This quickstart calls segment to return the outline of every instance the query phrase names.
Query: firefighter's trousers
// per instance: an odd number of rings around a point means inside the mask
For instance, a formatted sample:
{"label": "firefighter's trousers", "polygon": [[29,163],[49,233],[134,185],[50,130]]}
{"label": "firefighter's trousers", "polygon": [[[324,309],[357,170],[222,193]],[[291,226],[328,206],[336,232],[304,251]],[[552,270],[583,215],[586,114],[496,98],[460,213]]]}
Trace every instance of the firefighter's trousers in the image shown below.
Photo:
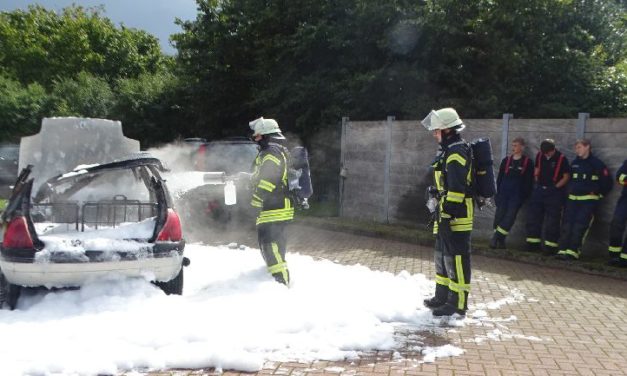
{"label": "firefighter's trousers", "polygon": [[625,263],[627,263],[627,234],[624,235],[627,219],[627,195],[622,194],[618,200],[612,220],[610,224],[609,245],[610,258],[620,258]]}
{"label": "firefighter's trousers", "polygon": [[599,203],[599,200],[574,200],[568,199],[564,213],[559,246],[559,254],[567,255],[573,258],[578,259],[581,253],[581,248],[590,227],[594,219],[594,213]]}
{"label": "firefighter's trousers", "polygon": [[522,201],[518,198],[512,198],[508,199],[503,199],[498,201],[496,210],[495,215],[493,227],[495,230],[497,232],[506,237],[513,226],[515,222],[517,214],[519,210],[522,205]]}
{"label": "firefighter's trousers", "polygon": [[285,229],[288,223],[287,221],[281,221],[261,224],[257,225],[258,239],[261,253],[268,268],[268,272],[279,282],[288,285],[289,283],[289,271],[285,260],[286,248],[286,242]]}
{"label": "firefighter's trousers", "polygon": [[471,231],[452,232],[448,221],[441,221],[438,226],[438,232],[436,236],[436,240],[434,256],[436,273],[436,292],[435,296],[437,300],[445,302],[461,310],[467,310],[468,304],[468,297],[470,289],[471,275],[470,240]]}
{"label": "firefighter's trousers", "polygon": [[526,241],[530,249],[540,249],[543,236],[542,230],[544,224],[544,243],[545,249],[551,252],[557,251],[559,245],[560,227],[564,198],[564,191],[551,187],[536,187],[533,192],[530,201],[528,205],[526,222],[527,237]]}

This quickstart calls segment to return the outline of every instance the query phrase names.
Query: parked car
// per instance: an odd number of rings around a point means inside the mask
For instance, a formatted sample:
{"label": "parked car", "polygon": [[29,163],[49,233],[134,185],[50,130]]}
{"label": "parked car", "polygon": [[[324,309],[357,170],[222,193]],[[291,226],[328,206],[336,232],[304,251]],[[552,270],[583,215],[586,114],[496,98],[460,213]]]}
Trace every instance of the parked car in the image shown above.
{"label": "parked car", "polygon": [[[15,308],[21,291],[25,287],[66,288],[79,287],[90,281],[110,278],[114,276],[149,278],[167,294],[181,294],[183,289],[183,267],[190,263],[184,256],[185,243],[178,213],[174,209],[169,192],[162,174],[165,170],[160,160],[145,153],[138,153],[128,158],[114,157],[114,161],[77,166],[68,172],[49,177],[50,167],[41,167],[46,163],[55,168],[79,155],[81,150],[92,150],[92,157],[85,154],[80,158],[102,158],[112,153],[112,146],[93,136],[92,131],[101,132],[112,140],[122,135],[120,124],[100,119],[56,118],[43,120],[55,126],[42,127],[42,132],[54,132],[44,136],[49,139],[58,136],[56,132],[82,132],[73,138],[82,137],[82,142],[69,143],[66,149],[51,150],[50,157],[61,153],[65,159],[42,159],[39,169],[30,164],[23,168],[16,180],[7,206],[0,219],[5,229],[0,249],[0,308]],[[126,142],[130,151],[138,149],[138,145],[130,141]],[[104,154],[97,154],[95,149],[98,145],[105,149]],[[118,138],[115,146],[125,142]],[[68,151],[77,146],[79,151]],[[30,147],[40,144],[36,140]]]}
{"label": "parked car", "polygon": [[[255,210],[250,204],[252,193],[250,189],[250,177],[258,150],[257,144],[247,138],[227,138],[198,144],[195,150],[191,155],[193,168],[196,172],[204,174],[204,182],[198,186],[185,192],[177,198],[176,204],[181,210],[184,227],[192,231],[196,228],[201,230],[212,226],[225,227],[229,225],[239,226],[254,223]],[[231,181],[235,189],[236,204],[226,205],[225,188]]]}
{"label": "parked car", "polygon": [[19,151],[19,144],[3,143],[0,146],[0,198],[8,198],[10,195],[10,186],[15,182],[18,173]]}

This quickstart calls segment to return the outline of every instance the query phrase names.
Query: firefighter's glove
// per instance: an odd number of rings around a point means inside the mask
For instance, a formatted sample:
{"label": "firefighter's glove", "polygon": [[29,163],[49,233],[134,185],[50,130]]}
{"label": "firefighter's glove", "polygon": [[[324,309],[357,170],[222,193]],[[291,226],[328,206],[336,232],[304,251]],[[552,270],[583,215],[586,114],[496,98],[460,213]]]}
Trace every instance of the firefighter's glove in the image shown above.
{"label": "firefighter's glove", "polygon": [[446,214],[452,218],[461,218],[465,216],[466,215],[465,210],[465,203],[457,203],[445,200],[442,207],[443,209],[443,213]]}

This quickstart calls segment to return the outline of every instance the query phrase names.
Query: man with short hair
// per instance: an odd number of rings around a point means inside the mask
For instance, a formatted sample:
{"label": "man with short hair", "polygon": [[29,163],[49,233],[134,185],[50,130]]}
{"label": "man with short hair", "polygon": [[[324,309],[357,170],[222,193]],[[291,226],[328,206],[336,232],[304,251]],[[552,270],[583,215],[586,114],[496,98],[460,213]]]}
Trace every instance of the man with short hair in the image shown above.
{"label": "man with short hair", "polygon": [[557,258],[564,260],[575,260],[580,258],[582,244],[589,229],[594,219],[594,213],[600,201],[612,188],[612,180],[605,164],[598,158],[592,154],[590,141],[586,139],[578,139],[575,144],[576,157],[571,164],[571,178],[568,185],[568,197],[565,210]]}
{"label": "man with short hair", "polygon": [[261,210],[256,221],[260,250],[268,268],[269,273],[280,283],[289,285],[289,271],[285,260],[286,250],[285,226],[294,219],[294,207],[292,198],[289,194],[288,173],[290,154],[285,145],[286,139],[282,134],[277,122],[273,119],[265,119],[261,117],[250,122],[249,126],[253,131],[253,140],[258,143],[260,150],[255,160],[253,174],[251,179],[253,191],[251,205]]}
{"label": "man with short hair", "polygon": [[567,159],[561,152],[556,149],[554,140],[546,139],[541,142],[540,149],[536,156],[534,175],[535,185],[528,205],[526,226],[527,234],[526,242],[528,251],[541,251],[544,238],[544,248],[547,253],[555,254],[558,250],[561,220],[566,191],[566,185],[570,178],[570,167]]}
{"label": "man with short hair", "polygon": [[501,162],[497,179],[497,192],[495,200],[496,210],[493,227],[494,233],[489,245],[494,249],[506,249],[505,241],[506,237],[513,226],[518,212],[523,203],[530,195],[533,184],[533,175],[534,165],[530,158],[523,154],[525,146],[524,138],[518,137],[511,142],[512,154],[504,158]]}
{"label": "man with short hair", "polygon": [[422,122],[426,129],[432,132],[440,146],[440,152],[432,165],[435,185],[439,199],[437,212],[438,217],[433,229],[436,239],[434,254],[436,274],[435,296],[424,300],[424,305],[432,310],[433,316],[464,316],[467,311],[471,277],[470,239],[473,223],[472,156],[470,146],[459,134],[466,127],[454,108],[444,108],[430,113]]}

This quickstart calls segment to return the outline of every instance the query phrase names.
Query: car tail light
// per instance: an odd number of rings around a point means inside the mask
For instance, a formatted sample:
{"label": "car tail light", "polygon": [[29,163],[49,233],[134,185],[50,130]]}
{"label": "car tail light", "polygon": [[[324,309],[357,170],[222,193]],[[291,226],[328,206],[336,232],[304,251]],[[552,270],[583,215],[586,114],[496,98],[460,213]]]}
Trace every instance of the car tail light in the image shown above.
{"label": "car tail light", "polygon": [[171,209],[168,209],[167,218],[165,224],[159,233],[156,241],[180,241],[182,238],[182,232],[181,225],[179,217],[175,211]]}
{"label": "car tail light", "polygon": [[4,248],[14,248],[18,249],[25,248],[33,248],[34,246],[32,238],[25,217],[19,216],[11,220],[7,226],[2,243]]}

